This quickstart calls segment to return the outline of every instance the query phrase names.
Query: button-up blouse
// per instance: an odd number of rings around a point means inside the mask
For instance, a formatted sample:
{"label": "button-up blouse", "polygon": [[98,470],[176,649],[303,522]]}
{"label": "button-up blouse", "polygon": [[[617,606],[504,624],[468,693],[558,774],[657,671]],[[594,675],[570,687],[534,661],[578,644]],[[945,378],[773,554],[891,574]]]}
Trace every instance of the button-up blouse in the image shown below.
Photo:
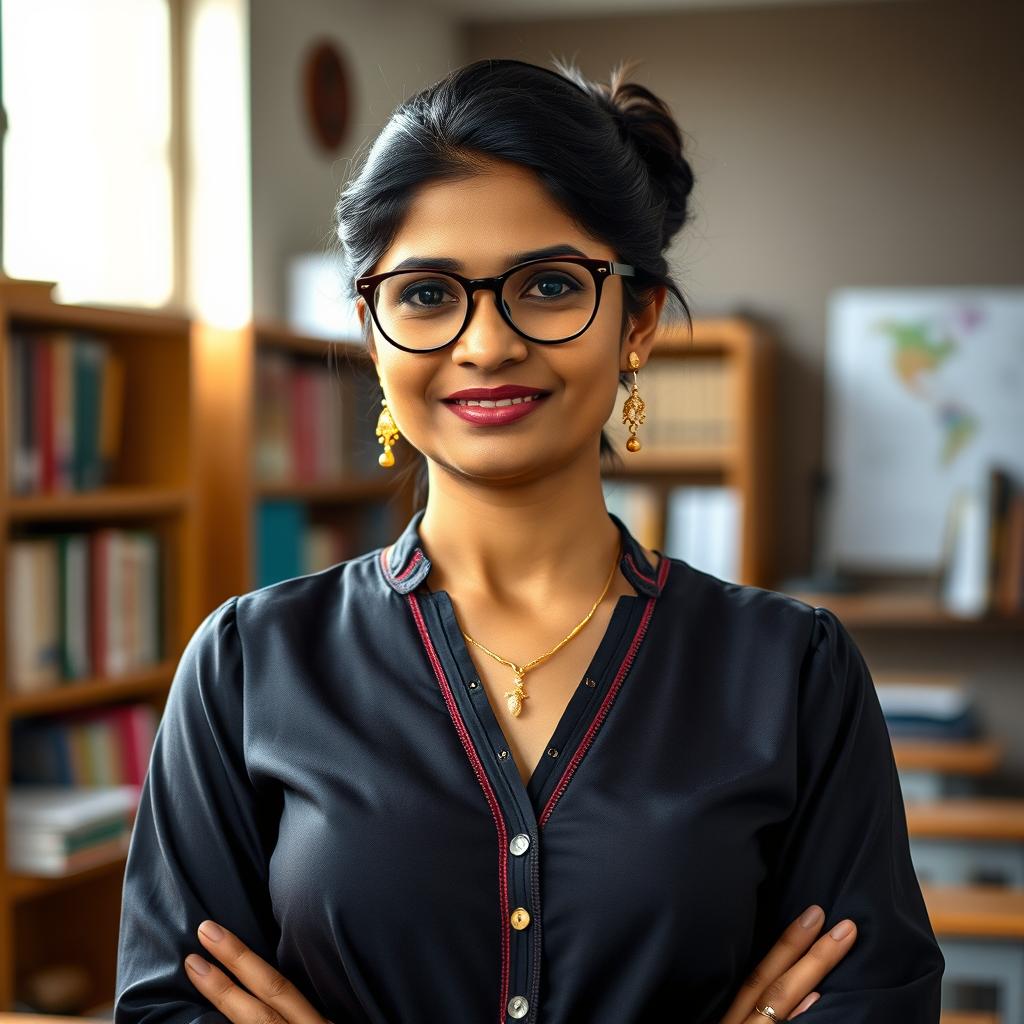
{"label": "button-up blouse", "polygon": [[462,636],[449,594],[424,584],[431,567],[419,534],[420,508],[394,543],[316,572],[231,597],[205,617],[181,656],[156,735],[128,852],[120,922],[114,1024],[181,1024],[226,1021],[189,981],[183,961],[191,951],[211,959],[195,935],[201,920],[215,919],[275,967],[333,1024],[716,1024],[750,970],[808,904],[825,908],[823,931],[849,916],[859,929],[850,953],[816,986],[822,998],[800,1018],[810,1024],[937,1024],[943,963],[911,861],[904,806],[888,733],[871,677],[858,649],[835,614],[773,591],[727,582],[661,552],[654,566],[622,520],[610,513],[624,540],[620,568],[637,593],[619,596],[606,629],[526,785]]}

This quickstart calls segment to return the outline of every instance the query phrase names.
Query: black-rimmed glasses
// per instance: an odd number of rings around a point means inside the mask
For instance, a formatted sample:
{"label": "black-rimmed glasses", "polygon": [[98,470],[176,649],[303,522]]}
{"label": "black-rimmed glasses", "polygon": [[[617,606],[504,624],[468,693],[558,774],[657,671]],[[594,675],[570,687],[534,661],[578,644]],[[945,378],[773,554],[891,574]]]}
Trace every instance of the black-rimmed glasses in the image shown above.
{"label": "black-rimmed glasses", "polygon": [[574,256],[540,258],[517,264],[498,276],[470,279],[456,273],[427,267],[387,272],[357,278],[357,292],[366,300],[377,328],[389,343],[408,352],[434,351],[450,345],[462,335],[472,315],[474,293],[482,288],[494,292],[499,313],[511,328],[526,339],[543,344],[559,344],[576,338],[590,326],[599,306],[603,283],[611,275],[635,276],[634,266],[609,260]]}

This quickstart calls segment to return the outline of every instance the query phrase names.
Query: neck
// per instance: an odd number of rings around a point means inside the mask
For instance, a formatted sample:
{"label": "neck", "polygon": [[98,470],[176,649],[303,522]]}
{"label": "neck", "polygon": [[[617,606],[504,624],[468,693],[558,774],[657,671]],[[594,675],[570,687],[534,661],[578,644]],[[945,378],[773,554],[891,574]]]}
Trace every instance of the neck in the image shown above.
{"label": "neck", "polygon": [[[427,581],[431,589],[457,593],[463,600],[477,600],[512,609],[542,609],[564,603],[566,593],[591,594],[594,601],[604,585],[621,543],[618,528],[606,512],[598,458],[579,460],[538,480],[506,484],[468,480],[437,464],[429,461],[429,495],[420,526],[421,539],[433,566]],[[614,577],[608,593],[617,592]]]}

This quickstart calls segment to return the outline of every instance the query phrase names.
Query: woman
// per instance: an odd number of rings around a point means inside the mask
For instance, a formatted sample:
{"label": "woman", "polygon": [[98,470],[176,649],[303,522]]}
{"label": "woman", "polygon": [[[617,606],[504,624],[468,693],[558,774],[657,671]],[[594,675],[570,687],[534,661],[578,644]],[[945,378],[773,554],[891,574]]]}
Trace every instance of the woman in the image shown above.
{"label": "woman", "polygon": [[[770,591],[730,584],[642,545],[604,506],[600,465],[619,382],[637,383],[624,410],[641,445],[642,372],[669,292],[690,312],[667,271],[663,250],[687,219],[693,178],[665,104],[617,71],[604,89],[563,64],[554,72],[517,61],[487,60],[465,66],[397,108],[338,204],[338,228],[366,340],[382,386],[381,465],[425,457],[428,497],[394,543],[322,571],[231,598],[205,618],[182,657],[154,746],[125,872],[115,1023],[209,1020],[413,1024],[430,1021],[622,1024],[669,1021],[742,1023],[803,1016],[832,1024],[937,1022],[942,962],[910,860],[902,798],[883,717],[863,658],[834,614]],[[219,943],[196,928],[221,924]]]}

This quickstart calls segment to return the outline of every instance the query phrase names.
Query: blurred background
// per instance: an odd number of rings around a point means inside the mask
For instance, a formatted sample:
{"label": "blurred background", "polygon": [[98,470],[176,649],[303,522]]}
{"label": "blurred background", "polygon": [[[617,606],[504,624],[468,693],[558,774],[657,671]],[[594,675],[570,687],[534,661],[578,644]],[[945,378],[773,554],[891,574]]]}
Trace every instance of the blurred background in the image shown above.
{"label": "blurred background", "polygon": [[397,103],[460,64],[480,57],[573,58],[588,77],[604,81],[621,59],[641,60],[633,76],[670,104],[695,173],[694,214],[668,255],[695,318],[693,337],[668,322],[638,383],[648,409],[635,455],[616,409],[607,426],[622,457],[607,460],[606,500],[645,544],[730,580],[783,591],[835,610],[857,641],[875,678],[900,771],[916,867],[947,963],[944,1022],[1024,1024],[1024,123],[1023,7],[994,0],[647,0],[488,0],[0,0],[3,136],[0,170],[0,393],[2,400],[0,756],[0,1011],[110,1017],[124,852],[160,711],[185,641],[209,610],[231,595],[328,566],[393,540],[423,497],[410,447],[398,441],[396,469],[381,469],[374,428],[382,397],[340,287],[332,211],[340,188]]}

